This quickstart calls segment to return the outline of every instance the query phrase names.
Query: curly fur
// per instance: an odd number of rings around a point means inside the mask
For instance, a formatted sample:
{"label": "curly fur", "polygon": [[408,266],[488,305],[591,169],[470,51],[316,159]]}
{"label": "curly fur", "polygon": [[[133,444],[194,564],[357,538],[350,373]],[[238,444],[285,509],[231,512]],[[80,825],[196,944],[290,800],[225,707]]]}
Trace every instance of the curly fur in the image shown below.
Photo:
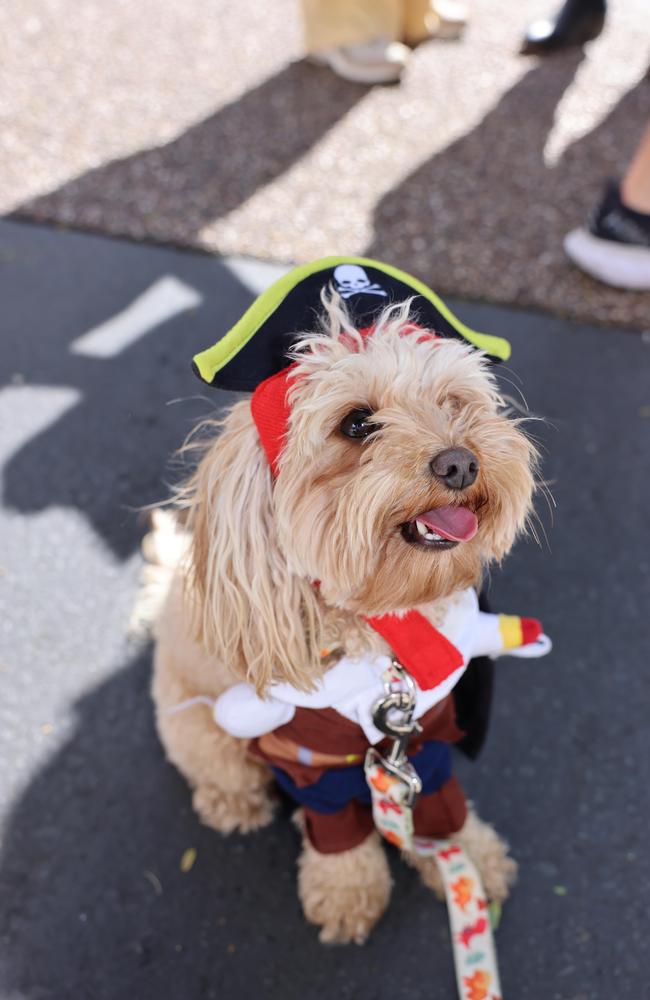
{"label": "curly fur", "polygon": [[[474,810],[470,809],[463,827],[455,836],[455,840],[463,847],[473,860],[481,874],[482,884],[489,899],[501,902],[506,899],[517,875],[517,864],[508,854],[508,847],[491,826],[479,818]],[[407,863],[417,870],[424,884],[433,891],[441,902],[446,897],[439,869],[434,858],[405,852],[404,856]]]}
{"label": "curly fur", "polygon": [[[305,676],[305,665],[318,663],[322,626],[319,605],[310,582],[291,571],[277,541],[271,473],[251,417],[249,401],[242,401],[234,406],[222,425],[222,431],[207,451],[193,476],[178,492],[178,504],[188,510],[187,528],[191,538],[191,557],[188,576],[189,597],[198,638],[207,651],[263,691],[273,679],[280,678],[298,686],[308,686],[313,680]],[[214,420],[202,426],[215,432],[221,424]]]}
{"label": "curly fur", "polygon": [[[363,616],[417,608],[435,624],[445,597],[479,580],[491,563],[502,559],[526,524],[533,494],[536,452],[517,421],[507,416],[494,379],[480,353],[458,341],[424,339],[409,319],[409,303],[387,309],[367,340],[353,328],[338,298],[326,302],[321,331],[304,336],[296,349],[289,426],[275,482],[261,446],[247,399],[234,405],[223,420],[203,423],[199,465],[174,498],[184,518],[188,553],[180,561],[158,624],[153,691],[159,731],[169,759],[181,770],[194,790],[194,804],[204,822],[223,832],[252,829],[269,821],[272,814],[268,772],[246,755],[246,744],[219,730],[205,706],[170,715],[169,708],[198,693],[216,696],[237,679],[247,679],[262,693],[273,679],[309,690],[323,670],[322,646],[354,654],[363,649],[384,649],[383,640],[363,622]],[[300,893],[308,918],[321,925],[325,940],[362,940],[387,903],[391,885],[380,846],[373,840],[356,849],[355,858],[323,856],[306,844],[300,867]],[[401,525],[423,511],[458,501],[458,497],[430,475],[429,461],[449,446],[468,446],[480,460],[480,475],[461,498],[477,515],[480,528],[473,539],[443,552],[419,549],[403,540]],[[510,862],[491,829],[470,816],[467,843],[486,871],[496,870],[506,886]],[[371,407],[380,430],[360,444],[339,433],[341,420],[353,407]],[[359,906],[351,904],[350,884],[359,895]]]}
{"label": "curly fur", "polygon": [[[484,568],[505,555],[524,526],[532,498],[535,451],[515,420],[505,418],[496,384],[483,357],[474,348],[453,340],[426,341],[408,320],[409,303],[385,310],[371,337],[364,341],[345,321],[339,305],[329,305],[330,335],[308,336],[298,345],[289,432],[273,497],[279,545],[296,576],[321,580],[321,592],[326,603],[362,614],[376,614],[419,606],[479,581]],[[461,444],[477,454],[481,469],[478,479],[462,500],[477,512],[481,528],[474,540],[431,558],[431,552],[415,550],[404,544],[398,526],[420,512],[458,500],[453,492],[434,480],[427,465],[432,457],[447,447]],[[337,432],[341,419],[355,406],[370,406],[381,429],[362,444],[350,443]]]}
{"label": "curly fur", "polygon": [[392,884],[386,856],[377,834],[373,833],[358,847],[336,854],[320,854],[305,840],[298,867],[298,891],[306,919],[320,928],[319,938],[324,943],[332,944],[352,942],[363,945],[372,928],[384,912],[389,902]]}

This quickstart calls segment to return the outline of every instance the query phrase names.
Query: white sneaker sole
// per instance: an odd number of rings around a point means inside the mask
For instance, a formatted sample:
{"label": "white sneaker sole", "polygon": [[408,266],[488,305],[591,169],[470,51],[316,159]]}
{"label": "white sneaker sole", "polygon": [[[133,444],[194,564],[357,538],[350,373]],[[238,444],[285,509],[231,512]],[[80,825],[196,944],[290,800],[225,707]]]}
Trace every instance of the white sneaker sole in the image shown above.
{"label": "white sneaker sole", "polygon": [[310,54],[309,61],[317,65],[326,66],[341,78],[350,82],[368,85],[395,83],[399,81],[405,67],[403,63],[387,63],[374,66],[370,65],[357,64],[337,51]]}
{"label": "white sneaker sole", "polygon": [[603,239],[594,236],[585,229],[576,229],[569,233],[564,239],[564,248],[567,255],[574,263],[588,274],[602,282],[621,289],[641,291],[650,290],[650,247],[633,246]]}

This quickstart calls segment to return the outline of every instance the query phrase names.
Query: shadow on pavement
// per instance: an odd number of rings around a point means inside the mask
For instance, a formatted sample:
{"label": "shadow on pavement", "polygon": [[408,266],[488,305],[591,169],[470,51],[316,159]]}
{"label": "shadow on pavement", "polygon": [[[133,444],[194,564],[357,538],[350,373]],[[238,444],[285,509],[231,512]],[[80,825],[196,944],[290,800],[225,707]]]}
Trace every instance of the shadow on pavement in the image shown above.
{"label": "shadow on pavement", "polygon": [[[412,935],[410,952],[416,951],[422,914],[428,914],[444,984],[453,982],[443,909],[427,898],[411,873],[402,871],[390,919],[382,925],[367,950],[353,947],[334,952],[318,944],[315,930],[305,924],[297,899],[294,874],[299,841],[284,807],[274,825],[252,835],[225,838],[197,824],[186,785],[165,761],[154,730],[149,691],[149,656],[145,653],[76,704],[78,725],[71,739],[33,779],[7,822],[0,858],[0,896],[4,912],[2,995],[37,1000],[126,1000],[180,1000],[184,998],[322,997],[351,999],[369,995],[362,986],[370,977],[386,1000],[403,980],[415,990],[415,971],[385,970],[385,992],[377,982],[383,954],[395,926]],[[180,859],[189,846],[197,850],[196,862],[189,873],[180,872]]]}
{"label": "shadow on pavement", "polygon": [[[582,51],[571,51],[541,60],[524,74],[473,129],[417,168],[378,201],[373,217],[374,237],[365,252],[399,264],[445,293],[546,309],[555,314],[644,328],[648,311],[649,293],[621,293],[583,275],[566,261],[561,243],[569,228],[584,224],[597,201],[607,175],[620,176],[637,143],[647,116],[648,80],[639,82],[595,129],[550,160],[546,147],[560,105],[583,59]],[[340,80],[329,71],[302,61],[292,64],[167,143],[100,166],[19,207],[14,215],[140,239],[196,245],[205,226],[233,212],[256,192],[287,172],[365,96],[367,88]],[[336,181],[330,182],[314,193],[326,215]],[[278,225],[290,228],[291,218],[283,218]],[[289,234],[285,247],[295,246]],[[323,245],[323,253],[338,249]]]}
{"label": "shadow on pavement", "polygon": [[[12,288],[11,309],[3,330],[3,361],[14,378],[36,385],[73,387],[83,393],[83,400],[25,446],[10,461],[6,470],[4,503],[25,513],[60,504],[82,510],[119,557],[133,552],[139,533],[133,510],[169,495],[160,472],[198,418],[226,401],[225,395],[206,390],[206,400],[166,406],[180,395],[202,395],[206,389],[188,373],[191,356],[220,337],[251,303],[251,293],[214,258],[152,255],[136,246],[120,248],[106,242],[81,243],[77,237],[44,231],[31,240],[29,228],[5,222],[6,248],[1,262]],[[166,225],[170,212],[180,212],[192,231],[237,206],[259,187],[285,171],[366,93],[366,88],[341,81],[329,72],[299,61],[166,145],[114,162],[82,176],[41,200],[58,199],[63,219],[65,202],[84,203],[86,213],[81,224],[93,228],[109,205],[112,231],[156,238],[156,219]],[[156,325],[112,357],[90,357],[70,352],[73,341],[126,308],[158,280],[169,274],[189,285],[203,300],[199,307]],[[41,300],[35,300],[32,289],[39,288],[53,307],[44,317]],[[37,218],[39,201],[30,204],[30,213]]]}
{"label": "shadow on pavement", "polygon": [[401,265],[431,279],[439,291],[459,294],[459,288],[474,298],[493,299],[490,277],[499,269],[499,296],[502,301],[534,306],[571,317],[585,296],[594,303],[593,316],[598,319],[601,305],[609,321],[627,323],[631,314],[648,315],[650,300],[648,293],[624,293],[591,280],[570,265],[563,252],[562,241],[569,229],[585,224],[600,197],[607,176],[619,177],[621,167],[632,155],[646,121],[650,82],[643,80],[628,92],[597,127],[563,151],[555,161],[549,161],[546,146],[560,104],[584,57],[580,51],[547,58],[526,73],[500,100],[476,127],[416,169],[378,203],[374,218],[374,238],[367,250],[368,256],[399,261]]}
{"label": "shadow on pavement", "polygon": [[[203,256],[174,254],[80,235],[35,230],[5,222],[0,237],[12,258],[4,267],[12,289],[12,308],[5,313],[2,354],[8,375],[31,386],[76,388],[82,399],[13,454],[5,469],[3,503],[26,514],[58,506],[78,508],[120,558],[128,556],[138,544],[140,533],[136,511],[143,505],[168,497],[165,475],[168,461],[199,416],[205,416],[229,397],[203,386],[190,371],[191,356],[220,337],[251,303],[251,293],[218,261]],[[86,356],[71,352],[71,343],[90,329],[105,322],[165,276],[172,276],[202,297],[199,306],[149,328],[112,357]],[[42,290],[42,297],[33,297],[34,287]],[[43,301],[51,306],[44,315]]]}
{"label": "shadow on pavement", "polygon": [[[33,220],[71,220],[75,226],[141,238],[169,240],[169,233],[183,230],[186,240],[194,236],[202,227],[236,208],[260,188],[285,172],[367,93],[367,87],[342,81],[329,71],[303,61],[296,62],[166,144],[109,163],[76,178],[60,188],[25,204],[13,214],[17,216],[26,211]],[[74,214],[66,210],[74,202]]]}

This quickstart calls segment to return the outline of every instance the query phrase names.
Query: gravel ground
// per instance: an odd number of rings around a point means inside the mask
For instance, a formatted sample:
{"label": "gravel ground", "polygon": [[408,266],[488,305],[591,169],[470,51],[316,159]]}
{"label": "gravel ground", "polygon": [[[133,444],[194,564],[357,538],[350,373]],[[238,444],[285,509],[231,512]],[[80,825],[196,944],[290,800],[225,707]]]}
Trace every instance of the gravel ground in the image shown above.
{"label": "gravel ground", "polygon": [[637,328],[650,326],[650,295],[612,291],[579,274],[565,261],[560,244],[565,231],[586,219],[606,176],[621,174],[648,116],[650,85],[644,78],[649,58],[647,0],[612,0],[607,31],[583,53],[570,53],[541,62],[516,55],[523,26],[534,12],[547,11],[553,0],[486,0],[476,5],[463,43],[428,42],[416,51],[401,86],[369,89],[342,82],[302,59],[298,0],[274,0],[273,4],[196,0],[111,0],[8,0],[0,13],[4,81],[0,93],[4,155],[0,163],[0,210],[39,220],[136,238],[287,262],[300,261],[335,252],[366,252],[398,263],[446,292],[476,299],[537,307],[570,317]]}
{"label": "gravel ground", "polygon": [[[275,272],[267,267],[7,222],[0,224],[4,384],[0,393],[0,1000],[451,1000],[455,995],[446,913],[391,851],[395,887],[389,909],[366,946],[327,949],[301,915],[295,888],[298,841],[285,808],[271,826],[251,836],[221,837],[198,823],[186,784],[165,761],[152,724],[150,647],[127,631],[138,584],[141,525],[135,508],[166,495],[167,459],[197,418],[227,399],[201,386],[189,372],[188,357],[222,334]],[[483,815],[507,837],[521,866],[519,885],[505,907],[497,937],[504,996],[524,1000],[644,1000],[647,996],[647,901],[650,890],[649,797],[643,762],[649,759],[647,648],[650,573],[645,506],[650,423],[646,340],[520,311],[455,302],[462,320],[513,340],[513,358],[504,376],[521,379],[530,407],[549,419],[537,427],[558,509],[553,520],[539,503],[550,545],[520,544],[490,585],[494,608],[541,616],[555,651],[543,661],[501,661],[490,738],[476,765],[457,762],[462,781]],[[107,322],[171,278],[185,289],[185,305],[156,324],[131,324],[131,341]],[[198,852],[190,872],[180,868],[188,847]]]}

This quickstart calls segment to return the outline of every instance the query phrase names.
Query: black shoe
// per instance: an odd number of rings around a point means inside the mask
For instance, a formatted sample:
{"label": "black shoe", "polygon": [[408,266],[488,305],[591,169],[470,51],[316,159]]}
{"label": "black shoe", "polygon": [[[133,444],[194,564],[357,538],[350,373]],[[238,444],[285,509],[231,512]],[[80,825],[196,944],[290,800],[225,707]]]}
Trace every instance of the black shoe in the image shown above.
{"label": "black shoe", "polygon": [[565,237],[564,248],[570,259],[585,272],[603,282],[615,287],[633,290],[650,290],[650,214],[641,213],[629,208],[621,202],[618,185],[610,181],[604,197],[594,213],[587,227],[574,230]]}
{"label": "black shoe", "polygon": [[598,37],[604,27],[606,6],[605,0],[567,0],[554,19],[544,19],[536,21],[529,25],[521,49],[522,54],[533,55],[540,55],[565,48],[579,46]]}

